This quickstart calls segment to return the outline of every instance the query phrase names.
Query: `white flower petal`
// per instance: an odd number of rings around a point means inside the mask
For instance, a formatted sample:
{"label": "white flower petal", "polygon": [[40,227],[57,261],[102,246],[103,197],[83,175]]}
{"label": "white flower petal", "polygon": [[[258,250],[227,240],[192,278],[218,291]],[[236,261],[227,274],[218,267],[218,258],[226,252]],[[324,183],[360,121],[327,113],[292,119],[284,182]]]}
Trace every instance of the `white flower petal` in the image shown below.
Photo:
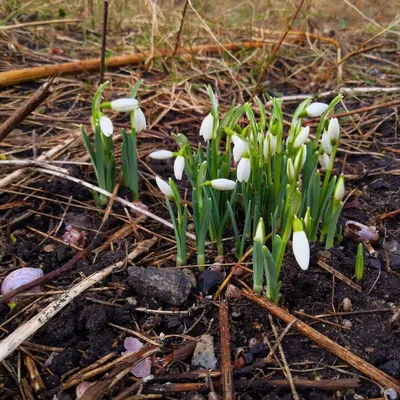
{"label": "white flower petal", "polygon": [[324,131],[322,136],[321,141],[322,147],[325,152],[325,153],[330,154],[332,153],[332,145],[328,134],[327,131]]}
{"label": "white flower petal", "polygon": [[301,130],[296,137],[294,142],[293,147],[295,150],[297,149],[305,143],[308,138],[310,129],[310,127],[308,126],[301,129]]}
{"label": "white flower petal", "polygon": [[240,182],[248,182],[250,176],[251,170],[250,160],[247,158],[241,158],[237,168],[237,180]]}
{"label": "white flower petal", "polygon": [[112,101],[111,102],[111,109],[117,112],[127,112],[135,110],[138,108],[138,102],[136,99],[130,98],[123,98]]}
{"label": "white flower petal", "polygon": [[306,108],[307,115],[310,117],[317,117],[324,113],[328,107],[328,105],[324,103],[316,102],[311,104]]}
{"label": "white flower petal", "polygon": [[135,127],[136,133],[138,133],[146,129],[146,120],[145,116],[143,112],[140,108],[137,108],[134,112]]}
{"label": "white flower petal", "polygon": [[175,160],[174,165],[174,173],[175,177],[177,180],[181,180],[182,178],[185,165],[185,159],[183,156],[179,155],[178,155]]}
{"label": "white flower petal", "polygon": [[236,186],[236,182],[228,179],[222,178],[218,179],[215,179],[211,181],[211,187],[217,190],[233,190]]}
{"label": "white flower petal", "polygon": [[173,152],[166,150],[158,150],[149,154],[149,157],[153,159],[160,160],[165,160],[173,158]]}
{"label": "white flower petal", "polygon": [[260,218],[259,223],[258,223],[254,239],[256,239],[262,244],[264,244],[265,238],[265,227],[264,223],[263,218]]}
{"label": "white flower petal", "polygon": [[200,134],[203,138],[205,141],[209,141],[212,137],[213,129],[214,118],[213,118],[212,114],[208,114],[203,120],[201,124],[200,130]]}
{"label": "white flower petal", "polygon": [[342,174],[339,178],[339,180],[337,181],[334,193],[334,196],[335,200],[340,201],[338,202],[342,201],[343,198],[345,193],[344,177]]}
{"label": "white flower petal", "polygon": [[308,240],[306,235],[304,231],[294,231],[293,234],[292,245],[293,251],[295,258],[301,269],[306,270],[308,269],[310,258],[310,249]]}
{"label": "white flower petal", "polygon": [[105,116],[101,116],[99,122],[100,127],[101,131],[104,135],[108,137],[112,135],[113,133],[113,126],[112,122],[109,118]]}
{"label": "white flower petal", "polygon": [[173,193],[172,189],[169,184],[157,176],[156,178],[156,182],[160,190],[166,197],[171,198],[173,197]]}
{"label": "white flower petal", "polygon": [[249,143],[244,139],[236,135],[232,135],[231,139],[234,144],[233,153],[233,157],[235,162],[239,162],[242,157],[244,153],[244,152],[249,150]]}
{"label": "white flower petal", "polygon": [[326,170],[328,169],[330,160],[330,156],[326,153],[324,153],[319,156],[319,162],[322,168],[324,168]]}
{"label": "white flower petal", "polygon": [[334,144],[338,141],[340,132],[340,128],[338,119],[336,118],[332,118],[329,123],[328,128],[328,135],[330,140],[332,144]]}

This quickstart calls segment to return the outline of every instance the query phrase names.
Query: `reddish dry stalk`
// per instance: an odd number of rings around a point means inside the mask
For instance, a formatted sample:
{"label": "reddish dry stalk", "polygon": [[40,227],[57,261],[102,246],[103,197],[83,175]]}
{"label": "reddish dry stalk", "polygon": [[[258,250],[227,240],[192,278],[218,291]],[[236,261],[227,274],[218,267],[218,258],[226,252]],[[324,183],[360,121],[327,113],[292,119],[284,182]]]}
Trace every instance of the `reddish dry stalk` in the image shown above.
{"label": "reddish dry stalk", "polygon": [[270,313],[287,323],[291,323],[294,319],[293,327],[320,346],[326,349],[340,358],[364,374],[384,388],[392,388],[400,395],[400,383],[395,379],[367,362],[314,329],[305,323],[295,318],[292,314],[270,301],[248,290],[243,290],[242,293],[248,298],[270,312]]}
{"label": "reddish dry stalk", "polygon": [[230,350],[230,342],[229,319],[229,310],[226,302],[222,302],[219,307],[220,337],[221,335],[221,380],[224,400],[233,400],[233,381]]}

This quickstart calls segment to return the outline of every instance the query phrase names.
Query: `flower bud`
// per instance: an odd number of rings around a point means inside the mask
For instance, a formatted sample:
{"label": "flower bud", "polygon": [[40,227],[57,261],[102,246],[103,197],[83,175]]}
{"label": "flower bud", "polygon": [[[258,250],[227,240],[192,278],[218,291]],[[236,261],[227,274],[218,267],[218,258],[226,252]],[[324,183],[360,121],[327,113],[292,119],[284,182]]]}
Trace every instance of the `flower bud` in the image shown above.
{"label": "flower bud", "polygon": [[322,147],[325,152],[326,153],[330,155],[332,152],[332,145],[327,131],[324,131],[321,139],[321,143]]}
{"label": "flower bud", "polygon": [[317,117],[324,113],[328,107],[328,105],[324,103],[316,102],[311,104],[306,108],[307,115],[310,117]]}
{"label": "flower bud", "polygon": [[334,198],[337,202],[341,202],[344,196],[345,192],[344,176],[345,175],[341,174],[336,184],[335,190],[334,193]]}
{"label": "flower bud", "polygon": [[103,115],[103,116],[100,117],[99,121],[100,129],[103,134],[108,137],[112,135],[113,133],[113,125],[111,120],[107,117]]}
{"label": "flower bud", "polygon": [[173,152],[166,150],[158,150],[149,154],[149,157],[153,159],[159,160],[163,160],[172,159],[173,157]]}
{"label": "flower bud", "polygon": [[339,138],[340,132],[340,128],[339,123],[337,118],[332,118],[329,123],[328,128],[328,135],[332,146],[336,145]]}
{"label": "flower bud", "polygon": [[156,182],[160,190],[165,196],[169,198],[173,198],[173,193],[172,189],[169,184],[157,176],[156,178]]}
{"label": "flower bud", "polygon": [[310,249],[308,240],[303,228],[302,222],[296,216],[293,223],[293,228],[292,247],[295,258],[301,269],[306,270],[308,269],[310,258]]}
{"label": "flower bud", "polygon": [[258,223],[255,235],[254,240],[258,240],[261,244],[264,244],[265,238],[265,225],[263,219],[264,218],[260,218]]}
{"label": "flower bud", "polygon": [[175,160],[174,165],[174,173],[175,177],[177,180],[181,180],[182,178],[185,165],[185,159],[183,156],[179,155],[178,155]]}
{"label": "flower bud", "polygon": [[240,182],[248,182],[250,176],[251,170],[251,166],[249,158],[245,157],[243,157],[239,162],[237,169],[237,180]]}
{"label": "flower bud", "polygon": [[326,170],[329,168],[330,158],[328,154],[326,153],[324,153],[319,155],[319,162],[322,168]]}
{"label": "flower bud", "polygon": [[121,112],[128,112],[136,110],[138,107],[138,102],[136,99],[130,98],[122,98],[110,102],[112,111]]}
{"label": "flower bud", "polygon": [[212,137],[213,129],[214,119],[211,113],[204,118],[204,119],[201,124],[200,131],[200,136],[202,136],[205,141],[209,141]]}
{"label": "flower bud", "polygon": [[296,137],[294,141],[293,146],[294,150],[296,150],[301,146],[307,141],[309,135],[310,127],[308,126],[301,129],[301,130]]}
{"label": "flower bud", "polygon": [[147,125],[146,124],[146,119],[144,114],[140,107],[134,110],[134,121],[136,133],[138,133],[146,129]]}
{"label": "flower bud", "polygon": [[205,182],[204,185],[209,186],[217,190],[221,190],[222,191],[227,190],[231,190],[235,189],[236,185],[236,182],[228,179],[222,178],[218,178],[220,179],[213,179],[215,180]]}

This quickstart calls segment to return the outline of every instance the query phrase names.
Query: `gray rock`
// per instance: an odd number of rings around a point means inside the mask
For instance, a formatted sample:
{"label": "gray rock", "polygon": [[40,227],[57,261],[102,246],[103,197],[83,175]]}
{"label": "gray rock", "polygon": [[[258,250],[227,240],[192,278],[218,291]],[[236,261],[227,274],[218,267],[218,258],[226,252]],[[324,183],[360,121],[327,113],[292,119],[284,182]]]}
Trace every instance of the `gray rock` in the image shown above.
{"label": "gray rock", "polygon": [[187,299],[191,291],[192,284],[190,278],[181,269],[146,267],[148,268],[138,267],[129,267],[128,272],[129,276],[127,280],[128,286],[134,290],[139,295],[145,297],[157,299],[174,306],[178,306],[184,303]]}

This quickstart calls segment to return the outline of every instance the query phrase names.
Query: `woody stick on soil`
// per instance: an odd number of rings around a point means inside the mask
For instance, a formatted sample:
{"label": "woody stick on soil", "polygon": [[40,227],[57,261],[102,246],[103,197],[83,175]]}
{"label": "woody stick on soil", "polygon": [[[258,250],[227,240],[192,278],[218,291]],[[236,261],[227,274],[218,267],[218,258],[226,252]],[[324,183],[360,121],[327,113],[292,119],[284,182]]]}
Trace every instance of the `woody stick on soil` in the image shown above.
{"label": "woody stick on soil", "polygon": [[230,343],[229,320],[228,307],[226,302],[222,302],[219,307],[220,328],[221,342],[221,380],[223,392],[223,400],[233,400],[233,385],[231,360],[230,351]]}
{"label": "woody stick on soil", "polygon": [[[341,346],[300,320],[296,320],[293,324],[293,327],[320,346],[328,350],[364,374],[384,388],[392,388],[398,393],[400,393],[400,383],[395,379],[367,362],[348,350],[347,350]],[[258,304],[263,308],[269,311],[273,315],[287,323],[291,323],[296,318],[287,311],[269,300],[247,290],[242,290],[243,295],[254,302]]]}

